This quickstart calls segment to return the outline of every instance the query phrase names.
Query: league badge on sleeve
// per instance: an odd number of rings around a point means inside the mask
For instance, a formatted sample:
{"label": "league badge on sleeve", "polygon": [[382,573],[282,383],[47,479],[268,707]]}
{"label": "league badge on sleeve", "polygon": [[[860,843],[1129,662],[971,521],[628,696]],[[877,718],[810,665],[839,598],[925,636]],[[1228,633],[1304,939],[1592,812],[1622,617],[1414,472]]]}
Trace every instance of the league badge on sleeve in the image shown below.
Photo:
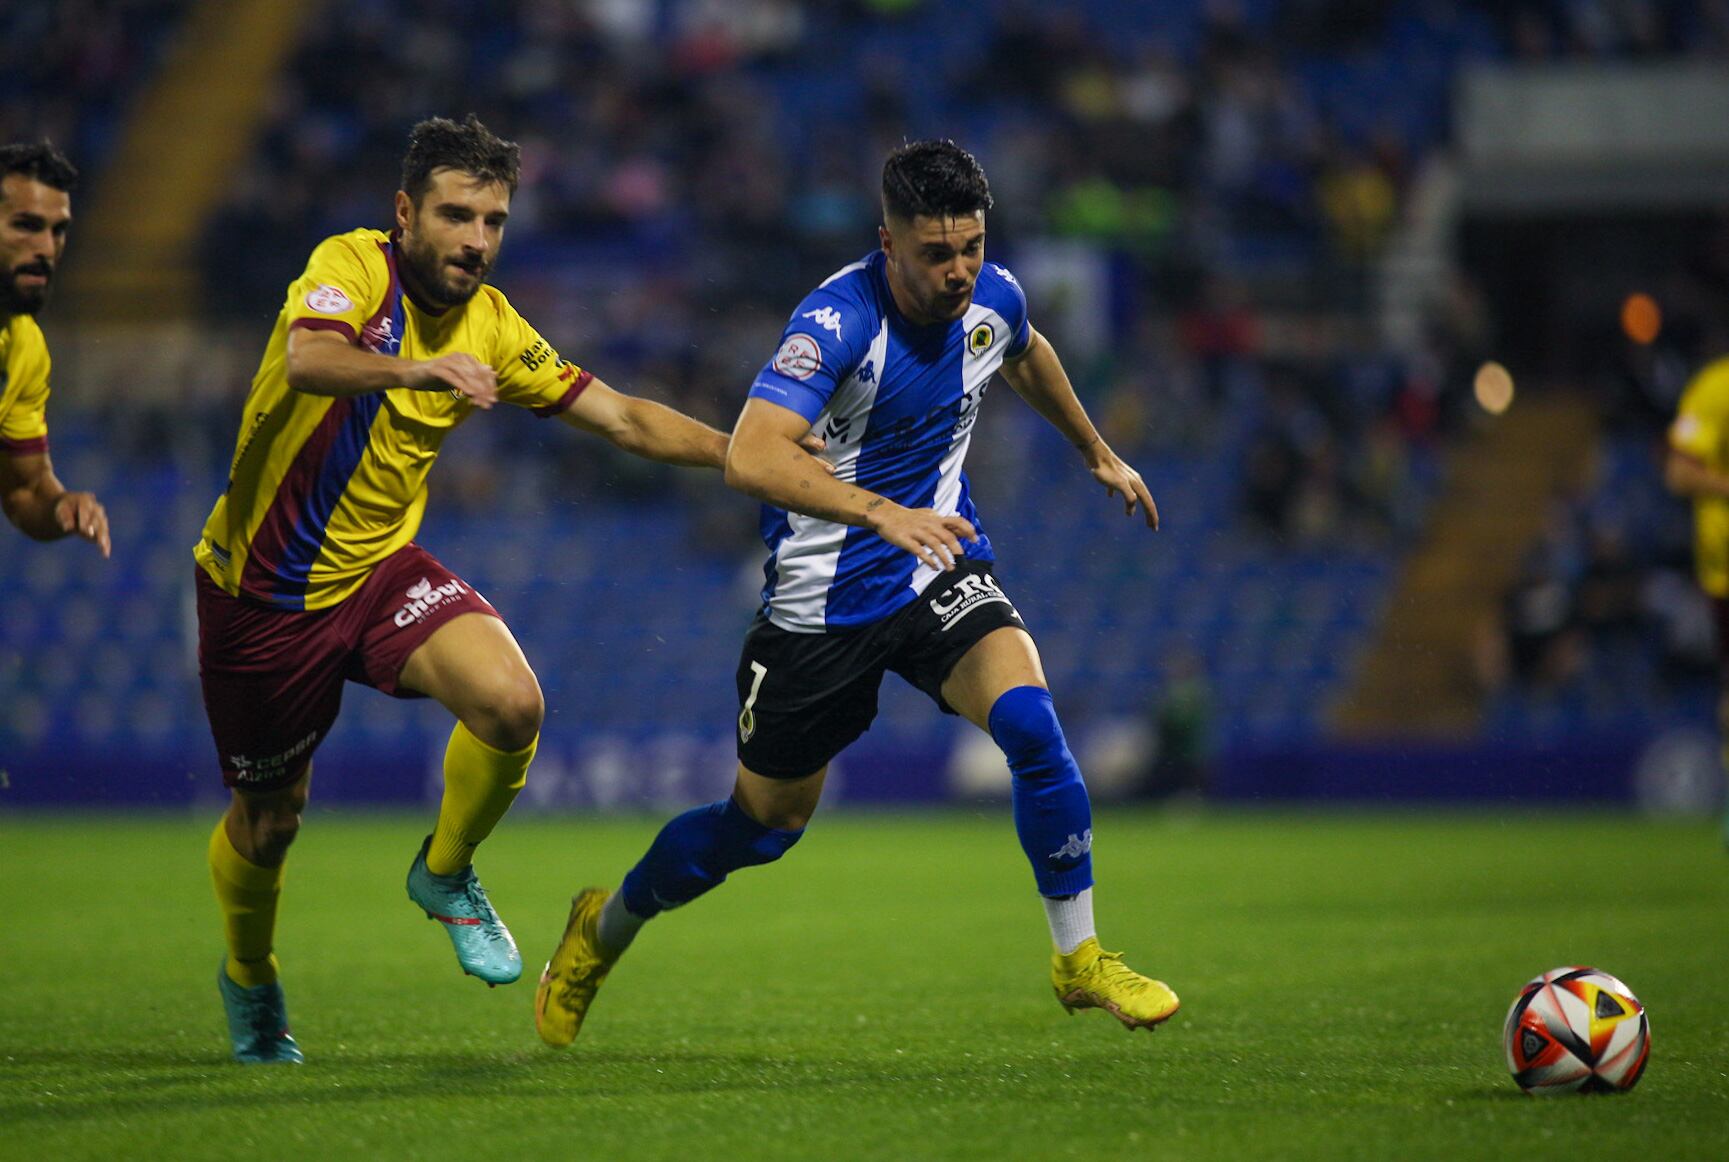
{"label": "league badge on sleeve", "polygon": [[814,339],[804,334],[793,334],[788,337],[776,353],[772,362],[773,370],[785,376],[802,381],[809,379],[823,366],[820,349]]}
{"label": "league badge on sleeve", "polygon": [[351,311],[354,305],[351,299],[339,288],[328,284],[317,287],[305,297],[305,304],[311,310],[325,314],[341,314]]}
{"label": "league badge on sleeve", "polygon": [[968,340],[968,352],[975,356],[981,354],[990,348],[994,341],[994,330],[989,323],[981,323],[971,331]]}

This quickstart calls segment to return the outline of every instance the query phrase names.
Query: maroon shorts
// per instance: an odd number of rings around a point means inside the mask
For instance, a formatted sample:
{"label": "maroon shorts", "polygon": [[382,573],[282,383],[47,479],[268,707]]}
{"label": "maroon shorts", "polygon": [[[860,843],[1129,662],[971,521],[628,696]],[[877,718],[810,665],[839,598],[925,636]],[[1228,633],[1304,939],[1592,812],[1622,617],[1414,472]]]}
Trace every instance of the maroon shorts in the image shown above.
{"label": "maroon shorts", "polygon": [[384,560],[355,592],[335,606],[311,611],[280,610],[226,593],[195,565],[201,685],[225,785],[250,790],[272,790],[292,783],[337,718],[345,680],[366,684],[398,698],[425,696],[398,686],[399,673],[412,652],[443,624],[466,612],[500,616],[487,600],[419,546],[411,543]]}

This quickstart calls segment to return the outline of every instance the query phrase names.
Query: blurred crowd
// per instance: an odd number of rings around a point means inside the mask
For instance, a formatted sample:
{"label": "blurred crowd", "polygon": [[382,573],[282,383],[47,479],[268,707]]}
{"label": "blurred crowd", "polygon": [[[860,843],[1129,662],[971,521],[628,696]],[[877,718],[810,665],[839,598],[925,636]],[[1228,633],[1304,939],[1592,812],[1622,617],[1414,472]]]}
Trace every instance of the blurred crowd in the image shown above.
{"label": "blurred crowd", "polygon": [[[1445,139],[1448,63],[1465,53],[1497,51],[1488,18],[1445,5],[1164,3],[1159,20],[1131,19],[1125,4],[993,4],[991,19],[946,20],[931,3],[672,0],[657,4],[403,2],[333,8],[314,28],[276,91],[269,128],[211,230],[206,282],[214,311],[264,320],[319,236],[384,220],[407,125],[426,113],[474,111],[524,145],[524,172],[500,283],[561,349],[607,376],[724,425],[791,307],[815,281],[874,246],[878,168],[885,152],[906,137],[946,134],[977,151],[993,181],[992,254],[1021,270],[1040,327],[1053,336],[1086,396],[1127,451],[1199,447],[1244,459],[1246,520],[1276,540],[1395,533],[1414,519],[1412,462],[1444,419],[1457,352],[1444,341],[1417,357],[1380,350],[1363,320],[1370,281],[1421,155]],[[1268,312],[1348,322],[1319,328],[1268,326]],[[248,239],[241,263],[229,240]]]}
{"label": "blurred crowd", "polygon": [[149,74],[189,4],[187,0],[10,0],[0,6],[0,142],[48,139],[60,145],[82,169],[95,169],[114,146],[128,101]]}
{"label": "blurred crowd", "polygon": [[[1192,0],[1143,6],[1109,0],[993,0],[960,18],[929,0],[505,0],[382,0],[321,11],[276,86],[259,144],[205,234],[208,310],[261,331],[317,239],[359,225],[386,225],[407,126],[427,114],[474,112],[524,146],[524,168],[500,282],[557,346],[603,375],[725,425],[790,308],[815,280],[873,247],[880,157],[906,137],[950,135],[978,153],[993,181],[992,254],[1021,270],[1039,326],[1052,336],[1113,441],[1132,453],[1196,450],[1240,459],[1242,522],[1276,545],[1403,537],[1417,526],[1432,448],[1469,415],[1468,375],[1494,343],[1479,291],[1462,278],[1449,286],[1418,344],[1387,349],[1369,320],[1374,280],[1427,158],[1448,141],[1452,77],[1469,60],[1729,56],[1729,0],[1522,0],[1452,4],[1423,0]],[[0,16],[0,122],[5,136],[53,135],[98,167],[116,132],[117,114],[188,7],[184,0],[60,0],[6,5]],[[632,466],[609,460],[557,465],[566,483],[631,480]],[[473,462],[460,496],[487,497],[487,468]]]}

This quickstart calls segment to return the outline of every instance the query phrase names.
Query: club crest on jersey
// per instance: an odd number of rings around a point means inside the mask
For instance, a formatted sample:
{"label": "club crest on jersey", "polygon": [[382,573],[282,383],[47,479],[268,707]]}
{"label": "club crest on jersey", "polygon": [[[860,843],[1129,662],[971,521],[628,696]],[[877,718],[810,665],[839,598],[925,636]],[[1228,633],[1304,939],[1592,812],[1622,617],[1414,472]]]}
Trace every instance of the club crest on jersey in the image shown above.
{"label": "club crest on jersey", "polygon": [[814,339],[805,334],[793,334],[786,339],[775,355],[772,364],[775,371],[785,376],[802,381],[810,379],[822,366],[821,352]]}
{"label": "club crest on jersey", "polygon": [[306,306],[313,311],[326,314],[341,314],[353,309],[354,304],[344,291],[334,286],[326,284],[318,287],[309,293],[305,299]]}
{"label": "club crest on jersey", "polygon": [[975,356],[982,353],[990,348],[994,341],[994,328],[988,323],[981,323],[971,331],[968,340],[968,347],[969,353]]}

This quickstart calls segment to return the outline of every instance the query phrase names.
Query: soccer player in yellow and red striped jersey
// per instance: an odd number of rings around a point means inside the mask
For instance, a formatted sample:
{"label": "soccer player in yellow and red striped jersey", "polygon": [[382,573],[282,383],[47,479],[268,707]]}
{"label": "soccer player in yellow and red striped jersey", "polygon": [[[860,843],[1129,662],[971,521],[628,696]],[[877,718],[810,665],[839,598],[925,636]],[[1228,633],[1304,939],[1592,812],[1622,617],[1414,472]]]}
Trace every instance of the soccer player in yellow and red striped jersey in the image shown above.
{"label": "soccer player in yellow and red striped jersey", "polygon": [[496,258],[518,175],[518,151],[471,116],[465,123],[431,119],[412,129],[391,234],[361,229],[321,242],[288,294],[249,394],[229,480],[196,545],[201,680],[231,806],[211,836],[209,858],[229,948],[218,978],[236,1058],[244,1062],[298,1062],[302,1055],[289,1033],[272,939],[283,864],[307,798],[312,754],[336,718],[344,680],[359,681],[399,697],[434,697],[457,717],[444,760],[444,794],[435,828],[409,868],[410,898],[446,927],[464,971],[497,985],[519,977],[521,956],[474,875],[471,858],[523,786],[544,712],[540,688],[518,644],[487,601],[413,541],[426,501],[426,477],[447,434],[470,417],[501,402],[532,408],[652,460],[719,469],[727,436],[666,407],[617,392],[561,358],[485,279]]}
{"label": "soccer player in yellow and red striped jersey", "polygon": [[[1729,356],[1706,363],[1684,390],[1676,418],[1669,430],[1669,449],[1665,466],[1665,483],[1672,492],[1693,501],[1695,530],[1695,571],[1698,582],[1713,605],[1717,630],[1721,690],[1718,705],[1719,728],[1724,746],[1724,768],[1729,771]],[[1724,841],[1729,845],[1729,815],[1724,820]]]}
{"label": "soccer player in yellow and red striped jersey", "polygon": [[77,171],[53,145],[43,143],[0,146],[0,508],[17,528],[32,538],[45,541],[75,534],[95,544],[106,557],[111,549],[105,509],[92,493],[68,491],[52,470],[45,407],[49,393],[50,359],[46,341],[33,316],[45,306],[64,251],[71,219],[70,194],[76,183]]}

